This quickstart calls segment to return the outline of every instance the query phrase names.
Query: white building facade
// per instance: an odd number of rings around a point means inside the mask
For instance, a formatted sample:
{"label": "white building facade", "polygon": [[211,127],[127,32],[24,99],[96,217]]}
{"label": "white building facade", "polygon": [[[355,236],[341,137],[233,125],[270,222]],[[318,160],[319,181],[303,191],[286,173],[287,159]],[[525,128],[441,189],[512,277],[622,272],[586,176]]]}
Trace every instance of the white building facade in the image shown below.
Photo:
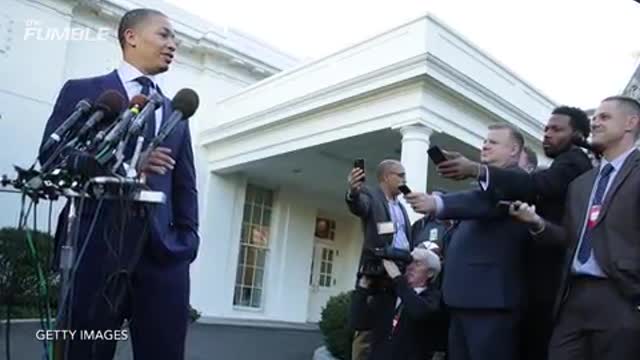
{"label": "white building facade", "polygon": [[[540,152],[543,124],[554,105],[552,101],[429,14],[351,47],[306,64],[298,64],[295,59],[243,34],[224,31],[162,1],[79,1],[45,0],[31,1],[1,0],[0,26],[0,130],[7,147],[17,151],[0,154],[0,173],[11,173],[11,164],[31,164],[58,90],[66,79],[104,74],[117,66],[121,57],[113,32],[107,41],[46,41],[23,38],[28,19],[40,21],[40,26],[84,28],[97,35],[103,26],[114,30],[120,16],[129,8],[152,7],[167,13],[175,27],[180,43],[176,61],[159,84],[170,96],[185,86],[197,90],[202,104],[192,121],[199,194],[201,249],[192,267],[192,305],[203,314],[202,321],[257,321],[301,324],[317,321],[328,297],[353,288],[362,243],[360,221],[348,212],[343,200],[346,178],[355,158],[365,158],[370,184],[378,161],[396,157],[406,166],[409,188],[423,191],[437,188],[458,189],[469,185],[439,179],[425,153],[431,144],[462,152],[475,159],[488,124],[507,121],[523,130],[528,143]],[[0,226],[13,226],[17,220],[17,199],[1,193]]]}

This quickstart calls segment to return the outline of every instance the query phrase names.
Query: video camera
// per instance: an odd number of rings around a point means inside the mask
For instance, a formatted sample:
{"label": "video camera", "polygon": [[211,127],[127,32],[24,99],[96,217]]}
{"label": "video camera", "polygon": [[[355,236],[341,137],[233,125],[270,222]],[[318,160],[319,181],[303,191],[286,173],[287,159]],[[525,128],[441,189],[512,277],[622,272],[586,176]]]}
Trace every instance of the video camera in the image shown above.
{"label": "video camera", "polygon": [[383,278],[388,276],[382,262],[383,259],[390,260],[394,262],[403,274],[408,265],[413,261],[413,258],[410,251],[396,248],[391,245],[384,246],[386,247],[370,248],[365,248],[365,259],[360,274],[372,278]]}

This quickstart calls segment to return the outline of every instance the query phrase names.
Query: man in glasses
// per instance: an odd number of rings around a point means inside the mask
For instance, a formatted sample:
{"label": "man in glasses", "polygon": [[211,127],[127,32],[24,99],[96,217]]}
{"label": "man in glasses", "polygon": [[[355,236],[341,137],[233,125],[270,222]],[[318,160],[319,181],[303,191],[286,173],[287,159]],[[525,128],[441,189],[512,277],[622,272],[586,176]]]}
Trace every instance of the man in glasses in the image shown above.
{"label": "man in glasses", "polygon": [[[405,170],[402,164],[396,160],[383,160],[376,168],[376,185],[365,185],[365,171],[355,166],[348,176],[349,188],[346,195],[346,203],[352,213],[360,218],[362,222],[364,235],[363,247],[358,275],[358,284],[355,288],[367,292],[367,304],[371,304],[371,308],[361,309],[356,308],[352,311],[371,311],[375,314],[385,314],[393,311],[396,301],[396,297],[390,279],[386,275],[381,259],[373,254],[372,249],[389,248],[410,251],[413,247],[411,239],[411,224],[407,213],[402,203],[398,201],[398,197],[401,193],[398,187],[405,184]],[[354,341],[353,360],[366,359],[371,351],[375,352],[376,344],[382,344],[387,333],[386,329],[393,324],[387,324],[384,316],[373,318],[371,329],[357,331]]]}

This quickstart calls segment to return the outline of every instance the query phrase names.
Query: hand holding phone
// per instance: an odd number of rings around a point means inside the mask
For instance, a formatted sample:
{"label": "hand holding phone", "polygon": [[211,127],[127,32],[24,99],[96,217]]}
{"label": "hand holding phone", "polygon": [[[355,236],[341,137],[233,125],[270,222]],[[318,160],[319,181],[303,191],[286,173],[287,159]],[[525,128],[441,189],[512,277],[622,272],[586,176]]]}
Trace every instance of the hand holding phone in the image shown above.
{"label": "hand holding phone", "polygon": [[447,160],[446,156],[444,154],[441,149],[437,146],[433,146],[429,148],[427,152],[432,161],[437,165]]}
{"label": "hand holding phone", "polygon": [[[359,169],[364,173],[365,173],[365,161],[363,158],[359,158],[354,161],[354,166],[352,167]],[[362,182],[365,182],[366,178],[366,176],[363,176],[362,178]]]}

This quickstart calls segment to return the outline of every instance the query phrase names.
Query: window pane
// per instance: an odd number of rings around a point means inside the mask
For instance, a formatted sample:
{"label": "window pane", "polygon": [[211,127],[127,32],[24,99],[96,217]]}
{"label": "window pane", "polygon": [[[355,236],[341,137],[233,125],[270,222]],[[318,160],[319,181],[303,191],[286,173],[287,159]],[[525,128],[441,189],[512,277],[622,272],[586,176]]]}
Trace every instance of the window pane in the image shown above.
{"label": "window pane", "polygon": [[261,190],[257,191],[256,192],[255,203],[258,204],[262,205],[263,199],[263,193],[265,193]]}
{"label": "window pane", "polygon": [[272,207],[273,203],[273,191],[266,191],[264,195],[264,202],[266,206],[271,207]]}
{"label": "window pane", "polygon": [[245,203],[243,211],[243,222],[247,223],[248,222],[250,221],[251,213],[251,205],[247,203]]}
{"label": "window pane", "polygon": [[326,271],[326,262],[322,261],[321,264],[321,266],[320,273],[324,274]]}
{"label": "window pane", "polygon": [[328,274],[332,274],[332,263],[327,263],[327,269],[326,273]]}
{"label": "window pane", "polygon": [[247,255],[245,263],[248,265],[255,265],[256,261],[256,249],[252,247],[247,247]]}
{"label": "window pane", "polygon": [[252,286],[253,284],[254,269],[251,267],[245,267],[244,272],[244,278],[243,285],[248,286]]}
{"label": "window pane", "polygon": [[251,306],[254,307],[260,307],[261,305],[261,297],[262,291],[257,289],[254,289],[253,292],[253,296]]}
{"label": "window pane", "polygon": [[250,306],[251,294],[251,288],[243,287],[242,290],[242,297],[240,303],[240,305],[245,306]]}
{"label": "window pane", "polygon": [[332,276],[331,278],[331,276],[327,276],[326,279],[326,287],[331,287]]}
{"label": "window pane", "polygon": [[255,269],[255,283],[254,281],[255,286],[262,286],[263,276],[264,271],[260,269]]}
{"label": "window pane", "polygon": [[326,276],[321,274],[319,278],[319,284],[320,286],[324,286],[325,277]]}
{"label": "window pane", "polygon": [[271,218],[271,210],[265,209],[263,214],[262,223],[263,226],[267,226],[267,228],[270,224]]}
{"label": "window pane", "polygon": [[266,251],[260,251],[258,252],[257,261],[257,267],[262,268],[266,267],[265,266]]}
{"label": "window pane", "polygon": [[328,258],[329,261],[332,261],[333,259],[333,251],[329,251]]}

